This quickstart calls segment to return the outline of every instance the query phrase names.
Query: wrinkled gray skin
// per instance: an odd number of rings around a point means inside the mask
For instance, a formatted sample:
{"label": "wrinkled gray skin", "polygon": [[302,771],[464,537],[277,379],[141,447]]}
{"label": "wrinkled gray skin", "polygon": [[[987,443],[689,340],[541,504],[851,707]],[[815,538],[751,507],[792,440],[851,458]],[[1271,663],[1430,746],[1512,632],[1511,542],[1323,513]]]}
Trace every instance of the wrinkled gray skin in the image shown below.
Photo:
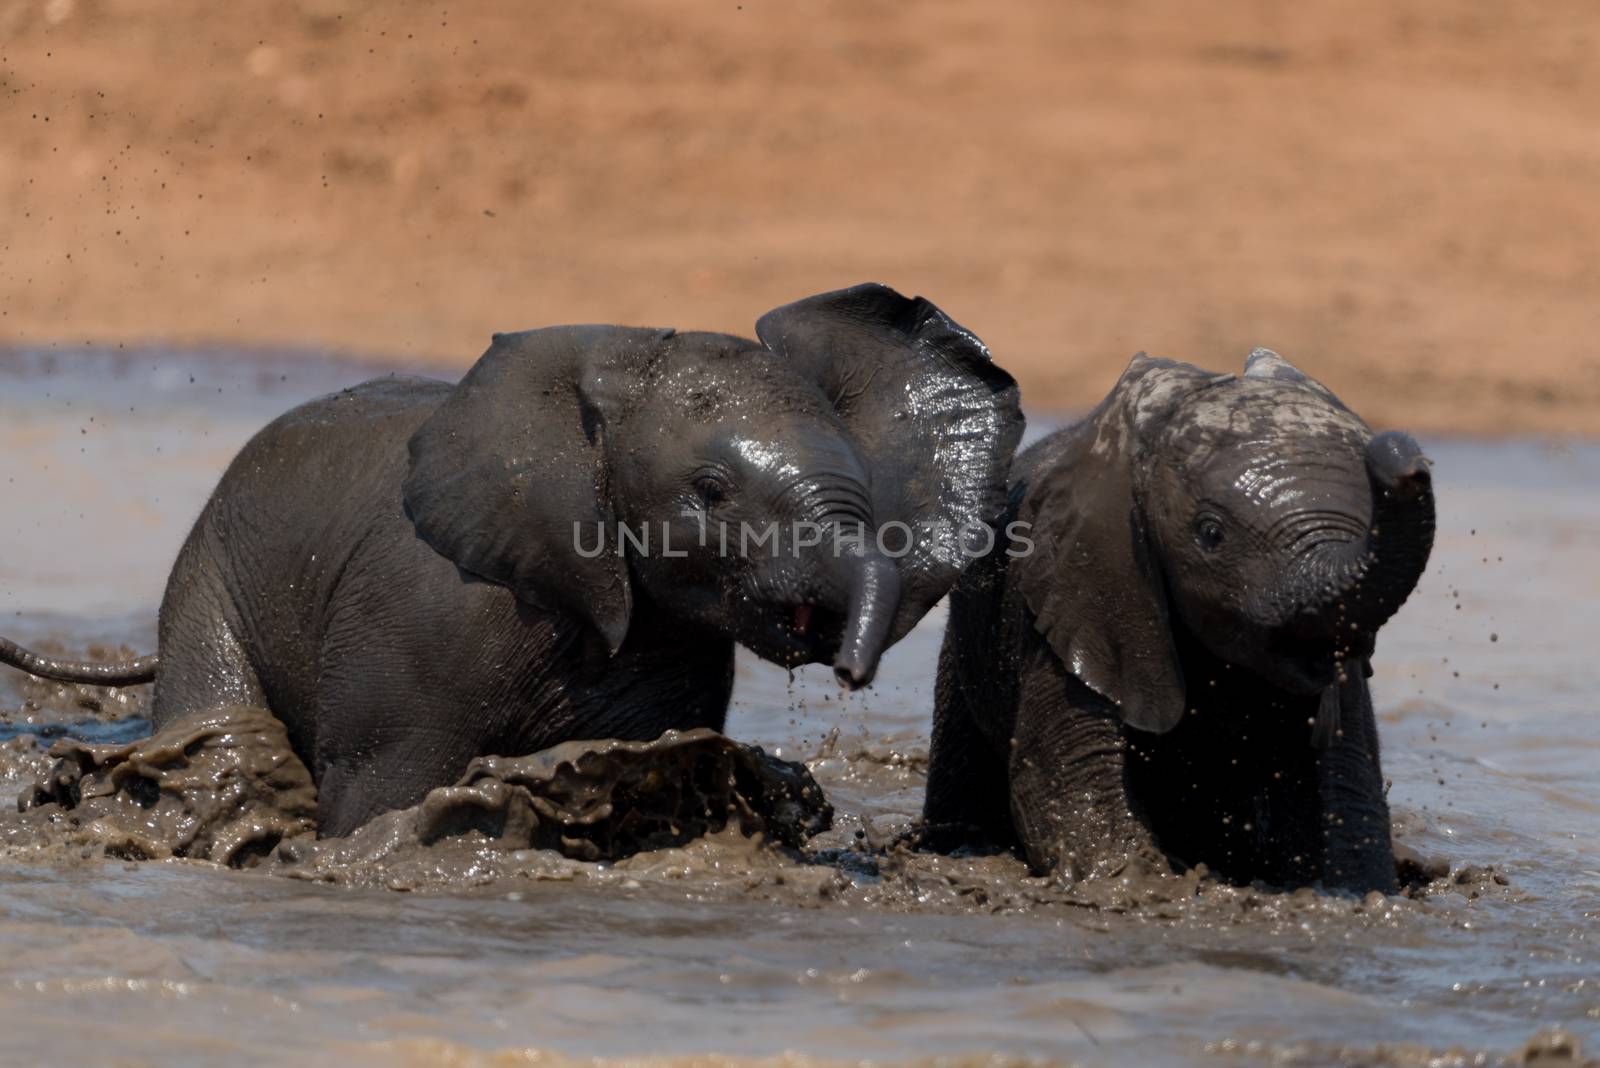
{"label": "wrinkled gray skin", "polygon": [[[791,552],[793,521],[861,525],[992,522],[1004,507],[1003,474],[1022,427],[1015,385],[976,339],[927,302],[870,284],[785,305],[759,321],[761,343],[720,334],[581,325],[501,335],[458,385],[391,376],[297,407],[255,435],[229,467],[177,558],[161,609],[153,714],[158,727],[238,704],[270,708],[317,781],[319,832],[336,835],[456,780],[475,756],[527,754],[573,738],[653,739],[669,728],[722,727],[732,685],[735,641],[782,665],[831,661],[844,684],[867,685],[882,653],[951,587],[966,559],[949,536],[901,559],[832,539]],[[739,522],[783,530],[782,548],[738,553]],[[649,551],[617,538],[616,523],[649,533]],[[719,522],[733,524],[729,554],[720,553]],[[33,661],[67,677],[77,665]]]}
{"label": "wrinkled gray skin", "polygon": [[1414,441],[1400,433],[1375,434],[1323,387],[1266,350],[1256,350],[1242,375],[1209,373],[1182,363],[1137,357],[1095,413],[1029,448],[1013,465],[1011,516],[1031,524],[1032,553],[1008,557],[1002,547],[969,569],[954,591],[940,669],[925,819],[930,842],[946,847],[979,838],[1022,847],[1035,870],[1080,876],[1199,865],[1237,882],[1392,891],[1395,867],[1368,677],[1376,632],[1408,596],[1425,567],[1435,527],[1429,468]]}

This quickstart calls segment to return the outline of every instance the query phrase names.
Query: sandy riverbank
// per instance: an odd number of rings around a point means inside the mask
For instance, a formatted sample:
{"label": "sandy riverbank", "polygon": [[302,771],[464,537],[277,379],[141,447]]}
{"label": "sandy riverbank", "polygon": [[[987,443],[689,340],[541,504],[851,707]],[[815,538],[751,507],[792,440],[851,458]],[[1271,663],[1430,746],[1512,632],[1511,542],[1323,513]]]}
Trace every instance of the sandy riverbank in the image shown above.
{"label": "sandy riverbank", "polygon": [[1572,0],[1525,6],[1429,1],[1235,5],[1202,18],[1181,2],[985,5],[837,0],[806,4],[623,0],[613,4],[249,3],[0,0],[0,344],[156,340],[315,345],[470,362],[494,330],[589,319],[748,331],[765,308],[811,292],[872,278],[928,295],[987,339],[1038,409],[1092,404],[1137,348],[1229,367],[1256,343],[1278,348],[1323,378],[1376,423],[1430,431],[1600,433],[1600,9]]}

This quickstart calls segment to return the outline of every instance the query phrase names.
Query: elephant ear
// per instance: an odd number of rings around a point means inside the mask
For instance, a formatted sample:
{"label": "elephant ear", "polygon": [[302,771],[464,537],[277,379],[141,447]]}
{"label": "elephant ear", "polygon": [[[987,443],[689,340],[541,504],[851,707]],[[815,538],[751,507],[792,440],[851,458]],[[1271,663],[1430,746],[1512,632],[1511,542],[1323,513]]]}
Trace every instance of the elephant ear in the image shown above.
{"label": "elephant ear", "polygon": [[672,331],[604,326],[571,326],[495,335],[489,349],[409,441],[410,465],[403,487],[405,506],[420,538],[467,573],[512,589],[521,601],[539,610],[569,614],[595,628],[613,654],[626,636],[632,603],[626,560],[614,549],[615,519],[607,488],[604,458],[608,423]]}
{"label": "elephant ear", "polygon": [[765,314],[756,326],[762,344],[826,393],[868,467],[874,517],[880,528],[898,521],[910,530],[884,530],[883,543],[892,555],[910,538],[910,550],[896,559],[902,583],[901,602],[888,641],[898,641],[946,593],[969,561],[985,552],[1005,505],[1007,467],[1025,426],[1015,380],[995,363],[980,339],[923,298],[908,298],[881,284],[865,284],[796,301]]}
{"label": "elephant ear", "polygon": [[1032,554],[1014,561],[1020,589],[1036,627],[1062,662],[1085,684],[1115,704],[1124,722],[1140,730],[1162,734],[1177,725],[1186,708],[1185,682],[1172,634],[1165,583],[1146,525],[1142,479],[1151,461],[1150,444],[1184,399],[1196,389],[1217,383],[1220,377],[1184,364],[1149,358],[1138,354],[1105,401],[1085,420],[1018,461],[1024,494],[1017,518],[1031,524]]}

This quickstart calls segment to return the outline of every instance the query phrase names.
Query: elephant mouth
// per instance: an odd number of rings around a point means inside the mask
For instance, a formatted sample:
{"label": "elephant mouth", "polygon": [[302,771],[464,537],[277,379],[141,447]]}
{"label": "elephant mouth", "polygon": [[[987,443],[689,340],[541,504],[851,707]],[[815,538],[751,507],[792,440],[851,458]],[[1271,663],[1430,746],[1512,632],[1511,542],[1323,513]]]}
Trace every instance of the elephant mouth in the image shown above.
{"label": "elephant mouth", "polygon": [[1329,647],[1312,652],[1306,650],[1302,641],[1289,644],[1289,648],[1277,649],[1271,659],[1271,667],[1267,673],[1270,679],[1285,690],[1303,695],[1318,694],[1339,679],[1346,664],[1358,662],[1372,656],[1376,636],[1363,632],[1355,632],[1338,648]]}
{"label": "elephant mouth", "polygon": [[831,663],[838,653],[845,629],[845,614],[811,602],[796,604],[771,604],[760,607],[741,642],[763,659],[790,667],[808,663]]}

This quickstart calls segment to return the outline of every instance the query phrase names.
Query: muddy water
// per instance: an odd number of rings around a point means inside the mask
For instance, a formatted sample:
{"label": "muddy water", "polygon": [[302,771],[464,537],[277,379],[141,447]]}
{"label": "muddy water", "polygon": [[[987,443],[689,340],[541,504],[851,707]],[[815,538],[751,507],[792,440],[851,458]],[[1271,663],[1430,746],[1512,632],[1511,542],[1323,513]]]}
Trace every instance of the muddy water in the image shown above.
{"label": "muddy water", "polygon": [[[1011,1058],[1104,1065],[1568,1063],[1574,1041],[1600,1055],[1600,676],[1593,607],[1600,599],[1600,448],[1435,440],[1441,537],[1422,589],[1382,637],[1375,681],[1398,834],[1420,853],[1448,859],[1453,872],[1412,897],[1362,902],[1191,885],[1086,891],[1051,887],[1005,856],[957,859],[905,854],[892,843],[919,807],[940,619],[931,618],[888,656],[872,692],[843,697],[822,668],[795,675],[742,659],[728,732],[809,766],[835,808],[833,827],[798,854],[757,844],[731,828],[684,845],[605,863],[460,838],[444,853],[359,852],[237,871],[198,860],[123,861],[70,834],[0,851],[0,1060],[191,1064],[253,1058],[349,1064],[564,1063],[567,1057],[679,1058],[718,1052],[743,1061],[795,1050],[803,1059],[1001,1063]],[[295,401],[366,376],[352,367],[300,360],[54,352],[0,357],[0,633],[62,651],[151,647],[155,608],[172,554],[222,466],[250,431]],[[144,734],[143,690],[111,692],[43,684],[0,668],[0,794],[15,795],[52,765],[43,748],[64,734],[115,748]],[[15,843],[19,817],[0,818],[0,835]]]}

